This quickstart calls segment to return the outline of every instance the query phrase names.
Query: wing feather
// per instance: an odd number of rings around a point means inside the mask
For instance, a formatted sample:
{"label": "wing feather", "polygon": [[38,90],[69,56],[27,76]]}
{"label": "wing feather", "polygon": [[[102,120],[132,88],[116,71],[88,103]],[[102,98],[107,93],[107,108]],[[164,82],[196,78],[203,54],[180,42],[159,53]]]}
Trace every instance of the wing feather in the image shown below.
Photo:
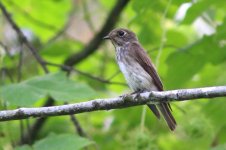
{"label": "wing feather", "polygon": [[154,66],[153,65],[153,64],[145,51],[140,45],[140,44],[136,42],[132,42],[134,43],[130,44],[130,50],[132,50],[132,52],[135,57],[135,59],[142,67],[152,78],[155,85],[158,89],[159,91],[163,91],[163,85],[161,81],[159,76],[158,75]]}

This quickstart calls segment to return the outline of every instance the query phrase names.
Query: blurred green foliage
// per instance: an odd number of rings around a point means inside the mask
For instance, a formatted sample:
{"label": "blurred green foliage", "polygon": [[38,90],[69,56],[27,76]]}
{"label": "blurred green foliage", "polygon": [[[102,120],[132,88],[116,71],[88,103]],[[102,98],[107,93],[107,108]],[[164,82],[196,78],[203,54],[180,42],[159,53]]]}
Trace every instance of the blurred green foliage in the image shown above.
{"label": "blurred green foliage", "polygon": [[67,78],[65,73],[60,72],[58,73],[45,75],[45,76],[31,78],[31,79],[15,84],[11,84],[3,87],[1,91],[0,95],[2,98],[2,100],[7,102],[11,105],[20,106],[30,106],[34,105],[34,103],[44,97],[49,96],[58,101],[65,101],[69,102],[73,100],[81,100],[89,98],[91,98],[94,96],[94,92],[90,87],[85,84],[80,83],[71,81]]}
{"label": "blurred green foliage", "polygon": [[85,147],[85,146],[90,145],[93,143],[87,139],[83,138],[80,137],[76,135],[66,134],[60,134],[58,135],[54,134],[50,134],[50,135],[43,139],[38,141],[31,147],[27,145],[15,148],[17,149],[15,150],[61,150],[67,148],[65,149],[74,150],[78,150]]}
{"label": "blurred green foliage", "polygon": [[[226,84],[226,13],[226,4],[224,0],[198,0],[193,3],[189,1],[171,0],[160,0],[156,1],[142,0],[132,0],[122,13],[117,26],[129,28],[135,32],[143,46],[148,52],[154,63],[159,61],[158,71],[162,79],[166,90],[182,88],[190,88],[221,85]],[[151,112],[147,111],[145,125],[142,131],[141,122],[142,106],[124,109],[79,114],[77,117],[82,127],[92,140],[81,138],[74,134],[74,127],[68,116],[49,118],[38,135],[38,139],[30,146],[26,145],[15,149],[19,150],[42,149],[80,149],[88,145],[88,149],[97,149],[91,141],[100,149],[157,150],[186,150],[190,149],[197,150],[221,150],[226,149],[226,119],[224,115],[226,111],[225,97],[212,100],[208,99],[176,103],[172,103],[173,110],[178,126],[175,132],[170,132],[163,120],[158,121]],[[106,18],[108,13],[116,1],[112,0],[107,1],[103,0],[86,1],[88,12],[83,11],[83,1],[53,0],[44,1],[26,0],[3,0],[4,4],[20,28],[30,32],[31,41],[39,50],[41,57],[50,62],[61,64],[71,55],[82,50],[82,49],[101,27]],[[52,96],[58,105],[64,102],[76,102],[96,98],[105,98],[117,96],[121,94],[129,93],[128,87],[115,84],[106,84],[78,73],[73,72],[67,80],[65,73],[59,72],[60,68],[49,66],[50,74],[44,75],[42,69],[27,49],[22,46],[21,48],[24,52],[22,70],[21,81],[17,82],[18,74],[18,64],[20,57],[19,52],[13,49],[20,47],[18,40],[9,30],[9,26],[1,14],[0,19],[0,33],[0,40],[10,48],[11,57],[5,55],[0,57],[0,67],[8,69],[14,80],[12,83],[6,73],[1,73],[0,79],[1,109],[12,109],[16,107],[33,106],[41,106],[48,96]],[[78,69],[103,79],[108,79],[119,70],[114,58],[114,47],[106,41],[96,52],[75,66]],[[0,123],[0,149],[13,149],[13,143],[19,140],[21,128],[18,121]],[[73,22],[61,37],[54,41],[49,43],[50,39],[64,26],[69,18],[72,9],[74,9]],[[118,74],[110,81],[125,82],[122,75]],[[96,32],[88,28],[90,21],[94,25]],[[156,60],[160,50],[161,44],[163,44],[162,52],[158,60]],[[91,21],[87,19],[85,12],[90,14]],[[29,119],[32,124],[34,119]]]}

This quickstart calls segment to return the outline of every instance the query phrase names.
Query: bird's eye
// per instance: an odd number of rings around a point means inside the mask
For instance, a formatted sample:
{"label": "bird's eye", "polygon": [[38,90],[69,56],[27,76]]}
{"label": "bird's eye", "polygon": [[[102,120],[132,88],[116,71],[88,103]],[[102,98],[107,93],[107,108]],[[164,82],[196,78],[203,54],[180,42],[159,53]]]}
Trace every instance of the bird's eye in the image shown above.
{"label": "bird's eye", "polygon": [[125,35],[125,32],[121,30],[119,32],[118,30],[118,34],[121,38],[122,37]]}

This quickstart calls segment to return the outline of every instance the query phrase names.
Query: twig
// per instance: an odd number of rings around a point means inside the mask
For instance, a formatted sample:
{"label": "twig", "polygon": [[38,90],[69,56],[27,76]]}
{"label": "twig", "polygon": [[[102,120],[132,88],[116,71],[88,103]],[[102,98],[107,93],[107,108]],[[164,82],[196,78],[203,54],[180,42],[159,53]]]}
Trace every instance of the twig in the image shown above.
{"label": "twig", "polygon": [[[0,8],[3,14],[9,23],[15,31],[17,34],[20,40],[20,42],[24,44],[31,52],[35,58],[41,66],[43,69],[45,73],[47,73],[49,72],[46,66],[44,61],[39,55],[37,49],[34,48],[33,45],[30,44],[26,37],[15,22],[14,22],[9,13],[6,9],[4,5],[3,5],[1,1],[0,2]],[[36,121],[31,128],[31,129],[32,130],[28,131],[21,136],[23,136],[22,140],[17,143],[21,144],[26,144],[30,142],[28,141],[34,141],[34,140],[37,135],[37,134],[41,128],[47,118],[43,117],[36,120]],[[54,102],[50,97],[46,102],[47,106],[50,106],[54,104]]]}
{"label": "twig", "polygon": [[[82,7],[84,18],[90,30],[93,34],[96,33],[95,25],[94,24],[92,20],[91,15],[89,10],[89,6],[87,4],[87,0],[83,0],[82,3]],[[107,49],[105,43],[103,46],[103,54],[102,63],[100,65],[100,72],[99,76],[102,77],[104,76],[104,72],[106,71],[107,61],[109,60],[108,55],[108,53],[106,49]]]}
{"label": "twig", "polygon": [[104,99],[100,99],[92,100],[87,102],[83,102],[72,104],[57,106],[44,107],[36,108],[22,108],[11,110],[0,111],[0,121],[16,120],[23,119],[31,117],[40,117],[55,116],[64,115],[75,114],[94,111],[101,110],[119,109],[129,107],[147,104],[148,103],[154,104],[158,104],[159,102],[186,101],[196,99],[205,98],[226,97],[226,86],[218,86],[216,87],[210,87],[190,89],[186,89],[167,91],[160,92],[154,91],[142,93],[138,95],[135,94],[131,95],[123,96],[115,98]]}
{"label": "twig", "polygon": [[76,117],[74,117],[76,116],[72,114],[71,113],[70,118],[74,125],[78,134],[83,137],[87,137],[86,133],[85,133],[81,127],[81,126]]}
{"label": "twig", "polygon": [[[24,132],[22,136],[23,136],[23,142],[22,140],[18,141],[17,145],[19,145],[31,143],[34,141],[38,133],[47,119],[47,117],[42,117],[38,118],[35,122],[29,129],[29,130],[26,131],[28,132]],[[52,98],[48,98],[48,99],[43,106],[43,107],[52,106],[54,104],[54,100]]]}
{"label": "twig", "polygon": [[[14,81],[13,77],[10,72],[7,68],[4,67],[0,69],[0,73],[3,75],[7,75],[10,81],[10,82],[14,83]],[[3,79],[2,81],[4,81]],[[1,83],[1,82],[0,81],[0,83]]]}
{"label": "twig", "polygon": [[3,4],[2,3],[0,0],[0,8],[5,17],[9,23],[16,32],[19,37],[20,40],[23,44],[24,42],[24,45],[28,47],[28,48],[39,63],[45,72],[46,73],[48,73],[48,69],[46,67],[44,63],[44,60],[38,55],[38,51],[33,47],[27,39],[26,37],[15,22],[12,19],[10,15]]}
{"label": "twig", "polygon": [[117,72],[116,72],[111,76],[106,80],[111,80],[119,74],[121,73],[119,69]]}
{"label": "twig", "polygon": [[[27,130],[29,137],[30,137],[31,137],[30,126],[30,124],[29,119],[26,119],[26,123],[25,121]],[[29,139],[28,143],[31,144],[32,144],[31,138],[30,138]],[[23,131],[23,133],[24,133],[24,132]],[[23,136],[23,138],[24,138],[24,137]]]}
{"label": "twig", "polygon": [[90,74],[76,69],[70,66],[69,66],[58,64],[53,63],[49,62],[45,62],[47,66],[48,65],[58,67],[62,69],[63,70],[72,72],[70,71],[72,71],[76,72],[84,76],[97,81],[107,84],[115,84],[125,86],[127,86],[127,84],[119,82],[113,82],[109,80],[107,80],[94,76]]}
{"label": "twig", "polygon": [[[74,114],[70,114],[70,118],[72,122],[73,123],[76,130],[79,135],[83,137],[87,137],[86,134],[82,128],[75,115]],[[67,105],[69,103],[66,102],[63,104]]]}
{"label": "twig", "polygon": [[[20,42],[27,46],[28,48],[32,53],[42,67],[46,74],[47,73],[49,72],[46,66],[44,61],[38,54],[36,49],[29,43],[27,39],[21,31],[19,27],[16,24],[11,18],[10,14],[7,11],[3,4],[0,1],[0,7],[7,20],[8,20],[12,27],[16,32],[20,39]],[[42,126],[43,122],[44,123],[46,119],[45,117],[37,120],[32,127],[30,131],[29,129],[27,132],[28,133],[22,134],[21,142],[20,140],[19,144],[27,143],[34,140],[37,134],[37,133]],[[55,36],[53,40],[59,36],[60,34],[65,31],[68,25],[69,27],[69,22],[63,29],[59,31],[59,33]],[[47,102],[48,105],[46,106],[50,106],[52,105],[54,101],[52,99],[48,99]]]}
{"label": "twig", "polygon": [[[121,10],[125,7],[129,0],[118,0],[117,4],[116,5],[113,9],[108,18],[107,21],[103,27],[93,40],[84,48],[84,54],[78,54],[79,58],[79,60],[76,59],[76,63],[80,62],[94,52],[95,50],[100,44],[102,40],[102,37],[110,31],[113,26],[117,21],[119,14],[123,11]],[[4,15],[18,35],[23,42],[28,48],[32,53],[40,64],[46,73],[49,71],[45,65],[45,63],[42,59],[37,53],[37,51],[28,41],[19,28],[11,18],[9,13],[6,10],[4,6],[0,0],[0,8],[2,11]],[[46,120],[48,118],[44,117],[42,117],[38,119],[37,120],[31,127],[31,137],[26,133],[24,134],[24,138],[25,142],[21,142],[20,140],[19,144],[23,144],[28,143],[25,141],[34,141],[34,140],[37,135],[37,134]],[[45,106],[48,106],[53,105],[53,101],[52,99],[48,99]],[[73,58],[72,59],[68,58],[67,60],[71,62],[72,60],[71,66],[75,64]],[[30,140],[28,139],[29,137],[30,139]]]}
{"label": "twig", "polygon": [[23,141],[23,138],[24,126],[23,120],[21,120],[19,121],[20,127],[20,140]]}
{"label": "twig", "polygon": [[87,46],[86,46],[79,52],[75,54],[74,54],[65,60],[64,64],[70,66],[72,66],[80,62],[95,52],[100,45],[103,40],[103,37],[108,34],[113,27],[117,22],[117,21],[119,18],[120,14],[125,7],[129,1],[130,0],[118,0],[116,4],[110,13],[105,23],[99,33],[96,34],[93,39],[89,42]]}
{"label": "twig", "polygon": [[8,47],[0,41],[0,45],[3,47],[6,52],[6,53],[9,57],[10,58],[12,59],[12,55],[11,57]]}

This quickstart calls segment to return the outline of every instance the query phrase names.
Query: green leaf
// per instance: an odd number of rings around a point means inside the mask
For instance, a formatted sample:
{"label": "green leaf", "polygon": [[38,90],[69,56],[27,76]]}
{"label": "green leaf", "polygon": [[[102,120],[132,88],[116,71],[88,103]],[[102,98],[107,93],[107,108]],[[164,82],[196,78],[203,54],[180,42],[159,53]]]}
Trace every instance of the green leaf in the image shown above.
{"label": "green leaf", "polygon": [[27,84],[23,83],[19,84],[13,84],[5,86],[4,86],[0,92],[0,94],[3,100],[7,102],[9,102],[9,104],[19,106],[31,106],[38,100],[44,97],[45,95],[45,91],[43,91]]}
{"label": "green leaf", "polygon": [[51,96],[55,99],[59,101],[65,101],[78,100],[88,98],[92,98],[90,97],[94,96],[94,92],[90,87],[85,84],[77,82],[70,81],[66,76],[64,73],[60,72],[60,73],[46,75],[42,77],[37,77],[37,78],[32,80],[28,80],[27,83],[28,84],[42,90],[46,91],[46,94]]}
{"label": "green leaf", "polygon": [[183,84],[191,80],[193,76],[199,72],[206,64],[207,63],[211,63],[215,65],[216,65],[225,61],[226,59],[226,50],[225,52],[226,45],[225,43],[221,44],[221,42],[224,42],[226,31],[223,27],[226,25],[226,21],[225,19],[223,24],[217,28],[217,32],[214,34],[210,36],[204,36],[203,38],[196,42],[188,46],[173,53],[169,56],[167,60],[168,70],[167,79],[165,79],[166,86],[169,88],[173,88],[177,87],[178,88],[182,87]]}
{"label": "green leaf", "polygon": [[60,101],[67,101],[80,100],[93,97],[94,95],[94,91],[87,85],[86,84],[73,81],[69,80],[64,73],[60,72],[61,73],[49,74],[33,78],[23,82],[17,84],[13,84],[3,87],[1,92],[0,93],[3,99],[11,104],[19,106],[30,106],[36,102],[38,100],[47,96],[52,96],[55,100]]}
{"label": "green leaf", "polygon": [[204,15],[208,14],[208,16],[212,18],[212,20],[217,13],[219,12],[216,11],[221,11],[221,9],[224,10],[225,8],[225,4],[224,6],[225,1],[223,0],[214,0],[216,1],[208,0],[199,0],[190,7],[187,12],[184,21],[183,19],[183,23],[187,24],[191,24],[194,20],[202,15],[203,15],[204,11],[206,14]]}
{"label": "green leaf", "polygon": [[62,149],[69,150],[78,150],[83,148],[93,143],[93,142],[89,140],[78,136],[73,134],[64,134],[58,135],[52,134],[47,137],[37,142],[33,145],[34,149],[35,150],[64,150]]}
{"label": "green leaf", "polygon": [[168,67],[168,72],[165,81],[166,87],[170,89],[173,88],[177,87],[178,88],[182,87],[183,84],[191,79],[195,73],[196,74],[205,64],[205,62],[202,58],[201,61],[198,55],[193,55],[188,52],[181,51],[177,51],[172,54],[169,57],[167,61]]}

